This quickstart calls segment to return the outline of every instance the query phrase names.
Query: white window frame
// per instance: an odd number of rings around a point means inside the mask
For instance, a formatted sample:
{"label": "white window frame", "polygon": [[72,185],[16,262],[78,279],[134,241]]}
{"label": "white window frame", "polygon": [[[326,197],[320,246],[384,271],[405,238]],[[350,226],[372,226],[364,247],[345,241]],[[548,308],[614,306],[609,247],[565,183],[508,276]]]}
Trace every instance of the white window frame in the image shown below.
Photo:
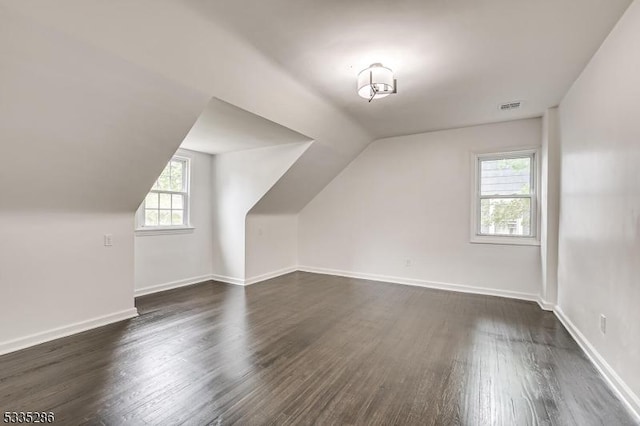
{"label": "white window frame", "polygon": [[190,183],[191,177],[191,158],[179,155],[175,155],[167,162],[167,166],[172,161],[180,161],[184,163],[184,191],[170,191],[150,189],[147,194],[154,193],[160,193],[179,194],[183,196],[184,208],[183,219],[185,224],[179,225],[169,225],[145,226],[145,209],[146,195],[136,214],[136,235],[140,236],[153,235],[191,233],[195,228],[191,225],[190,216],[191,187]]}
{"label": "white window frame", "polygon": [[[470,243],[491,244],[524,245],[540,246],[540,236],[539,232],[540,226],[539,194],[540,180],[540,155],[538,147],[528,148],[507,149],[500,151],[477,153],[472,153],[471,158],[472,181],[471,186],[471,214]],[[531,198],[531,236],[505,235],[488,235],[480,233],[480,217],[481,211],[480,204],[482,198]],[[525,157],[530,156],[532,160],[531,168],[532,178],[531,195],[487,196],[481,196],[480,186],[481,182],[481,171],[480,162],[483,161]]]}

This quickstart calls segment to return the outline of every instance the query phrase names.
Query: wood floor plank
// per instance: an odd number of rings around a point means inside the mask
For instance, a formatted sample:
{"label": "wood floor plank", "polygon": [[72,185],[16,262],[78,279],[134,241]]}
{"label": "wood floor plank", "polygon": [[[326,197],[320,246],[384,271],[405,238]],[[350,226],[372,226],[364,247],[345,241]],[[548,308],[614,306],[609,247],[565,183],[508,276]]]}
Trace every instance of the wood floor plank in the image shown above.
{"label": "wood floor plank", "polygon": [[59,424],[150,425],[303,425],[307,424],[382,425],[632,425],[636,423],[558,320],[535,303],[298,272],[246,288],[211,282],[137,298],[139,317],[0,357],[0,411],[54,411]]}

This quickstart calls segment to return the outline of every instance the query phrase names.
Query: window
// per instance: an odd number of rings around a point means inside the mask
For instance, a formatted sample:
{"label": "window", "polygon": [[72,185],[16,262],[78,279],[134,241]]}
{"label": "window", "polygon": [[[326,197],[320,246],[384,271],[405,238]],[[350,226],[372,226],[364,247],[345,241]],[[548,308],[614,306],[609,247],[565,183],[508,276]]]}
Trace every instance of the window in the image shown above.
{"label": "window", "polygon": [[138,218],[139,229],[146,230],[181,228],[189,228],[189,159],[175,156],[171,159],[153,186],[140,207]]}
{"label": "window", "polygon": [[537,151],[533,150],[474,155],[474,176],[471,242],[484,243],[513,244],[538,244],[537,233]]}

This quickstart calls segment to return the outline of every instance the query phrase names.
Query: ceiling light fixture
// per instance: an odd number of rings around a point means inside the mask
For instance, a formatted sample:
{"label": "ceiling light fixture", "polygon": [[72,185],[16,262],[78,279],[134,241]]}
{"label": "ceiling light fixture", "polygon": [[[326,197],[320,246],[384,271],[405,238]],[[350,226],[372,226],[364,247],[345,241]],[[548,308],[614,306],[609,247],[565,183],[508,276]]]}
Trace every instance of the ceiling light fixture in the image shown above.
{"label": "ceiling light fixture", "polygon": [[391,94],[397,93],[397,80],[394,78],[393,71],[379,63],[375,63],[358,74],[357,83],[358,81],[357,88],[359,96],[369,100],[370,103],[373,99],[377,99],[385,97]]}

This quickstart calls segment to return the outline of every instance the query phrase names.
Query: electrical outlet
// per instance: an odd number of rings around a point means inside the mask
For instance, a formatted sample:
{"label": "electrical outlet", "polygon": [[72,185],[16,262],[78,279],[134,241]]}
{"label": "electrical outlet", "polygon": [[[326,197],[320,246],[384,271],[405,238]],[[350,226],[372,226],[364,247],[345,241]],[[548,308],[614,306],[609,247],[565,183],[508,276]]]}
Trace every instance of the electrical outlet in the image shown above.
{"label": "electrical outlet", "polygon": [[605,315],[601,314],[600,317],[600,330],[602,334],[606,334],[606,328],[607,324],[606,323],[607,319]]}
{"label": "electrical outlet", "polygon": [[107,247],[111,247],[113,244],[112,238],[112,234],[105,234],[104,237],[104,246]]}

